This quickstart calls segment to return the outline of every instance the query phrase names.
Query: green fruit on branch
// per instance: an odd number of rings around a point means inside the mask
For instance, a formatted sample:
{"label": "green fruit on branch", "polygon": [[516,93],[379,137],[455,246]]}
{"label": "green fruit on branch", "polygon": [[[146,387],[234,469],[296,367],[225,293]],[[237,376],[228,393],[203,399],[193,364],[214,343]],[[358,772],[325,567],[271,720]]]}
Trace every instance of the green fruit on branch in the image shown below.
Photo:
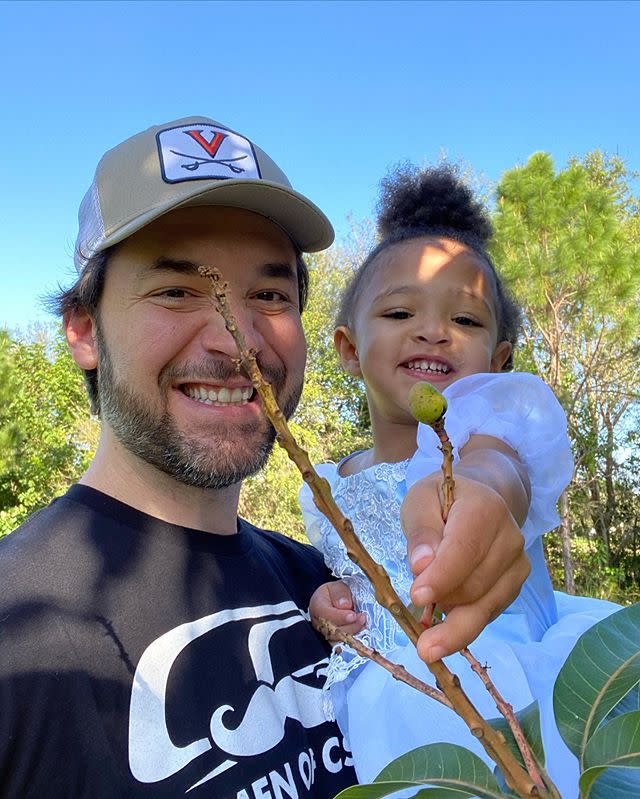
{"label": "green fruit on branch", "polygon": [[444,396],[428,382],[421,381],[413,385],[409,393],[409,401],[411,413],[417,421],[429,425],[433,425],[441,419],[447,410],[447,402]]}

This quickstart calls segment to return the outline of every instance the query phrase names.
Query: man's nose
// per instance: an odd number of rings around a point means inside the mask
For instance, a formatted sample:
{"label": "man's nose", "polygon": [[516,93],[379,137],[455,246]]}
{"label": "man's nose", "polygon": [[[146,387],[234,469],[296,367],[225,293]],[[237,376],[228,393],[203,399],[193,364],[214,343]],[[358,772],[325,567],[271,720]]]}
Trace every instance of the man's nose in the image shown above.
{"label": "man's nose", "polygon": [[[207,352],[224,354],[231,358],[237,358],[239,354],[238,344],[227,328],[222,314],[213,307],[207,313],[201,332],[201,342],[203,347]],[[261,335],[256,328],[254,314],[240,303],[234,303],[227,296],[227,306],[246,347],[258,353],[263,349],[264,341]]]}

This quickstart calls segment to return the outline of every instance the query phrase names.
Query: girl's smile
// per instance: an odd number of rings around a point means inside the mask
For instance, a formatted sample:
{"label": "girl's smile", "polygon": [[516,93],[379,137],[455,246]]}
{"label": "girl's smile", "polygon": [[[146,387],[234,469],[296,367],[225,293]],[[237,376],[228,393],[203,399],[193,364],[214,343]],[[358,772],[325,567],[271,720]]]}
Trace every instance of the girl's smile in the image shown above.
{"label": "girl's smile", "polygon": [[420,380],[425,380],[434,384],[445,383],[449,384],[451,376],[454,375],[456,370],[449,360],[428,353],[426,354],[418,354],[414,356],[401,365],[411,377]]}

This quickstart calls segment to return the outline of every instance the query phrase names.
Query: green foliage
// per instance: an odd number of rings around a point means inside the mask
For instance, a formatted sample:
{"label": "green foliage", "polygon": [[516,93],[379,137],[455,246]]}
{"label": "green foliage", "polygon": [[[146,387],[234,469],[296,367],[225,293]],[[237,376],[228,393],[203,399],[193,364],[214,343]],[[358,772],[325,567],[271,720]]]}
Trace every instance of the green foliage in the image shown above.
{"label": "green foliage", "polygon": [[10,406],[17,389],[17,376],[12,357],[12,342],[7,332],[0,329],[0,471],[5,470],[15,456],[15,450],[19,440],[19,428],[10,411]]}
{"label": "green foliage", "polygon": [[308,350],[308,360],[304,393],[295,418],[309,429],[317,430],[325,441],[329,438],[328,448],[336,458],[342,457],[350,451],[345,448],[353,438],[368,434],[369,422],[363,385],[345,372],[342,368],[333,345],[334,319],[342,292],[352,272],[341,249],[337,248],[328,253],[315,254],[309,261],[311,283],[309,304],[303,315],[303,321]]}
{"label": "green foliage", "polygon": [[588,799],[591,795],[594,784],[609,768],[640,768],[640,711],[634,711],[615,718],[597,731],[589,741],[584,751],[584,762],[585,770],[580,777],[580,790],[584,799]]}
{"label": "green foliage", "polygon": [[569,391],[577,378],[574,357],[580,349],[578,342],[597,337],[600,332],[624,345],[632,329],[629,322],[638,318],[637,308],[625,306],[625,314],[620,314],[620,303],[637,298],[640,275],[640,250],[629,237],[614,190],[600,177],[592,177],[587,167],[575,161],[564,170],[556,172],[551,157],[544,153],[536,153],[526,165],[506,172],[497,189],[498,202],[494,222],[496,230],[493,251],[500,269],[507,278],[525,309],[528,332],[527,345],[536,357],[539,372],[545,375],[554,388]]}
{"label": "green foliage", "polygon": [[[276,445],[265,468],[255,476],[245,481],[242,487],[239,514],[257,526],[281,532],[300,541],[307,541],[297,497],[302,481],[298,469],[290,460],[284,449]],[[295,422],[291,422],[289,426],[299,445],[309,453],[312,463],[326,458],[326,453],[320,439],[313,431],[309,431]]]}
{"label": "green foliage", "polygon": [[484,799],[503,799],[504,795],[501,790],[495,777],[488,766],[476,755],[464,748],[453,744],[432,744],[416,749],[395,760],[380,773],[373,784],[356,786],[347,789],[338,794],[336,799],[374,799],[391,795],[403,789],[418,787],[427,784],[435,788],[422,791],[415,795],[423,799],[454,799],[454,797],[480,797]]}
{"label": "green foliage", "polygon": [[624,609],[595,625],[580,638],[559,674],[554,689],[554,709],[559,730],[566,744],[584,766],[585,749],[595,732],[619,703],[640,681],[640,604]]}
{"label": "green foliage", "polygon": [[[616,596],[637,584],[638,565],[634,547],[638,527],[638,485],[618,456],[632,428],[639,395],[640,367],[637,332],[640,327],[640,206],[630,189],[631,178],[622,160],[596,151],[581,160],[573,158],[565,169],[556,170],[549,154],[537,153],[523,166],[507,171],[498,186],[493,253],[500,271],[506,276],[525,312],[524,343],[516,358],[517,366],[537,373],[550,384],[566,410],[576,461],[576,477],[568,495],[574,535],[588,540],[595,535],[601,543],[602,566],[617,585]],[[593,563],[593,557],[575,565],[577,585]],[[564,526],[565,552],[568,548],[569,526]],[[634,548],[632,558],[627,557],[629,543]]]}
{"label": "green foliage", "polygon": [[[640,587],[634,574],[631,580],[627,579],[624,569],[624,564],[619,566],[609,566],[607,552],[603,543],[590,529],[583,534],[574,535],[571,540],[571,551],[574,567],[574,574],[577,594],[608,600],[624,605],[640,601]],[[545,554],[552,580],[555,585],[562,585],[563,565],[559,538],[555,535],[546,535],[545,540]],[[632,551],[627,553],[630,563],[634,560]]]}
{"label": "green foliage", "polygon": [[0,440],[0,535],[10,532],[35,511],[66,490],[84,471],[94,450],[97,439],[97,424],[91,420],[82,375],[73,362],[63,339],[58,333],[51,335],[46,333],[31,341],[12,341],[4,352],[11,368],[11,395],[5,407],[4,418],[10,419],[15,432],[10,442]]}

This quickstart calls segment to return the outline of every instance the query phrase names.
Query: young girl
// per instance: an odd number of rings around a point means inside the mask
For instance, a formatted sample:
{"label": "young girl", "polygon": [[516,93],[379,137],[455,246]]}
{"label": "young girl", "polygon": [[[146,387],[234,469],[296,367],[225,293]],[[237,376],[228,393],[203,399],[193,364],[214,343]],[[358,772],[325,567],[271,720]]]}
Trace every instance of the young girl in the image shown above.
{"label": "young girl", "polygon": [[[330,481],[335,499],[374,558],[384,565],[404,603],[427,604],[429,596],[414,579],[407,558],[407,538],[419,524],[438,529],[447,545],[447,525],[463,523],[474,529],[491,529],[494,514],[506,508],[521,528],[532,569],[517,600],[482,632],[470,648],[478,660],[489,665],[492,680],[516,710],[539,701],[548,770],[565,798],[577,797],[578,765],[559,735],[553,718],[552,693],[555,677],[580,633],[618,608],[610,602],[554,594],[544,559],[541,535],[557,526],[556,501],[571,479],[573,467],[563,411],[548,387],[534,375],[509,372],[520,319],[519,311],[503,287],[486,249],[493,229],[485,211],[448,166],[422,172],[401,170],[384,181],[379,220],[380,243],[367,257],[343,295],[334,340],[344,368],[365,382],[374,442],[371,450],[353,453],[337,464],[321,464],[317,470]],[[370,783],[391,760],[420,745],[445,741],[465,746],[487,760],[485,751],[454,712],[420,695],[377,665],[344,648],[332,655],[327,681],[334,713],[350,743],[359,780]],[[434,680],[415,649],[387,611],[377,605],[369,581],[349,559],[336,531],[315,507],[306,485],[300,494],[309,540],[323,552],[329,568],[349,586],[356,609],[365,613],[367,625],[358,638],[432,685]],[[413,420],[408,403],[409,388],[418,380],[428,380],[447,397],[446,427],[454,447],[455,502],[445,526],[441,520],[438,496],[441,457],[435,432]],[[482,715],[496,717],[495,705],[460,654],[445,659]],[[346,625],[355,615],[320,588],[312,602],[312,613]]]}

